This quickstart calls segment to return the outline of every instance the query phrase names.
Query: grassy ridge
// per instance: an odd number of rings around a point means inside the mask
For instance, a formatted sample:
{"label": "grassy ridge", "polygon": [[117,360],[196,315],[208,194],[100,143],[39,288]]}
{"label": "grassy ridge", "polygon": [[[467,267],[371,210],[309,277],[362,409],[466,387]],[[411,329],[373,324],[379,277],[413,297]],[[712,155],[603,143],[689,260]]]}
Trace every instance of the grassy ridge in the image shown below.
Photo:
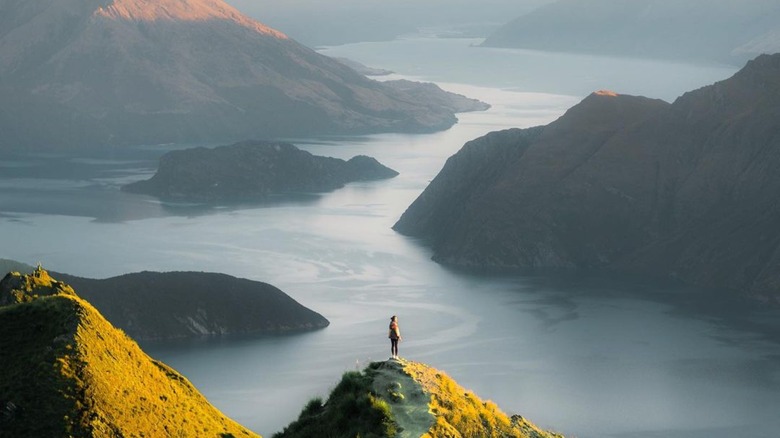
{"label": "grassy ridge", "polygon": [[312,399],[298,419],[273,438],[335,437],[414,438],[562,438],[561,435],[545,431],[519,416],[509,417],[490,401],[483,401],[470,391],[466,390],[445,374],[424,364],[403,360],[371,363],[363,372],[346,372],[324,405],[321,399]]}
{"label": "grassy ridge", "polygon": [[519,416],[508,417],[494,402],[482,400],[472,392],[466,390],[444,373],[426,365],[409,361],[403,361],[403,370],[422,386],[423,390],[430,395],[429,410],[435,417],[435,425],[422,437],[429,438],[460,437],[467,438],[563,438],[560,435],[542,430],[530,422]]}
{"label": "grassy ridge", "polygon": [[76,382],[71,379],[63,378],[62,369],[64,364],[60,359],[70,353],[72,345],[63,334],[75,330],[75,316],[67,316],[73,301],[63,297],[53,297],[26,304],[21,304],[0,308],[0,332],[13,335],[0,337],[0,361],[3,365],[3,372],[0,378],[0,407],[5,409],[4,416],[0,416],[0,436],[60,436],[64,434],[83,437],[87,434],[72,420],[81,415],[76,396]]}
{"label": "grassy ridge", "polygon": [[363,372],[348,372],[343,375],[342,379],[332,392],[326,404],[319,398],[312,399],[303,410],[298,419],[286,427],[282,432],[275,434],[274,438],[340,437],[383,438],[396,437],[396,425],[387,402],[379,397],[371,388],[375,372],[370,366]]}
{"label": "grassy ridge", "polygon": [[182,376],[172,369],[146,355],[137,344],[105,320],[96,309],[73,293],[59,293],[72,289],[50,278],[46,272],[39,269],[31,276],[9,274],[0,285],[0,299],[15,296],[18,302],[0,308],[0,362],[5,366],[0,378],[0,418],[0,436],[71,436],[76,437],[109,436],[139,437],[143,436],[254,437],[258,436],[229,419],[215,408]]}

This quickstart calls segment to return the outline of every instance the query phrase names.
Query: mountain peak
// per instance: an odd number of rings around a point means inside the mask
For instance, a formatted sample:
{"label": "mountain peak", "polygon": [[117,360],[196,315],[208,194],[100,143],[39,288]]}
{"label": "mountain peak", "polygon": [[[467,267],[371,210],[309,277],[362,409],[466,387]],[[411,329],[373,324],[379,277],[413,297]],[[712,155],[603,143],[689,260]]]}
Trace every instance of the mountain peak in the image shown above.
{"label": "mountain peak", "polygon": [[611,97],[615,97],[619,96],[619,94],[615,92],[610,90],[603,89],[595,92],[593,94],[597,96]]}
{"label": "mountain peak", "polygon": [[28,275],[24,275],[17,272],[12,272],[7,274],[0,283],[0,306],[13,304],[30,302],[42,296],[68,295],[75,296],[75,293],[71,287],[52,278],[45,269],[40,266]]}
{"label": "mountain peak", "polygon": [[93,15],[115,20],[138,21],[144,21],[151,22],[163,20],[174,21],[197,21],[220,20],[231,21],[260,33],[282,39],[288,39],[286,35],[247,17],[231,6],[221,0],[113,0],[108,5],[99,7]]}
{"label": "mountain peak", "polygon": [[372,81],[333,59],[325,56],[244,15],[223,0],[42,0],[31,2],[13,0],[0,3],[0,102],[14,102],[12,111],[0,111],[0,149],[96,147],[142,144],[233,142],[249,138],[302,137],[325,134],[362,134],[374,132],[430,132],[450,128],[457,120],[455,112],[484,109],[483,105],[438,89],[408,90],[396,84]]}
{"label": "mountain peak", "polygon": [[[321,399],[313,399],[304,409],[299,418],[273,437],[278,438],[293,438],[328,435],[333,436],[372,436],[387,437],[391,436],[410,437],[494,436],[525,438],[563,438],[558,434],[542,430],[519,415],[508,416],[492,402],[481,400],[478,396],[462,387],[443,372],[424,364],[403,359],[391,359],[384,362],[373,362],[362,372],[346,372],[324,405]],[[349,415],[349,420],[345,422],[345,415]]]}

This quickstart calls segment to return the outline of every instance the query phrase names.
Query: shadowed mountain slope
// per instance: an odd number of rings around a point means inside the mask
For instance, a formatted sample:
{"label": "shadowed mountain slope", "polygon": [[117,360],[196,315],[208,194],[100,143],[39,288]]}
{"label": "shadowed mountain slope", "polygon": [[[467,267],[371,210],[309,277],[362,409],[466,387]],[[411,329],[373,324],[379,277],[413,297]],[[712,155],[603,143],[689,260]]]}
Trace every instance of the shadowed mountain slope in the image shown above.
{"label": "shadowed mountain slope", "polygon": [[59,148],[173,142],[224,142],[255,138],[333,133],[358,133],[395,131],[426,132],[449,128],[457,120],[450,109],[427,103],[414,94],[368,79],[335,60],[328,58],[245,16],[221,0],[44,0],[38,1],[0,0],[0,113],[0,148]]}
{"label": "shadowed mountain slope", "polygon": [[64,436],[81,437],[104,436],[168,436],[257,437],[253,433],[221,414],[182,376],[168,366],[149,357],[133,341],[103,318],[95,308],[75,294],[72,288],[51,278],[46,271],[39,268],[32,275],[8,274],[0,283],[0,330],[4,334],[0,339],[0,361],[3,365],[3,372],[0,376],[0,402],[4,408],[0,421],[0,436]]}
{"label": "shadowed mountain slope", "polygon": [[434,259],[443,263],[472,269],[570,268],[609,269],[675,277],[694,284],[745,291],[766,298],[780,298],[780,200],[780,174],[774,171],[780,164],[780,55],[761,55],[730,79],[684,94],[672,104],[645,98],[595,92],[549,126],[497,132],[465,144],[393,227],[401,233],[424,238],[434,249]]}
{"label": "shadowed mountain slope", "polygon": [[276,438],[292,438],[316,436],[359,436],[363,437],[436,438],[452,437],[471,438],[561,438],[560,435],[542,430],[519,415],[509,417],[490,401],[483,401],[470,391],[464,389],[443,372],[423,364],[401,359],[372,363],[362,372],[346,372],[325,403],[319,398],[310,401],[296,421],[274,436]]}
{"label": "shadowed mountain slope", "polygon": [[61,274],[55,274],[78,290],[80,294],[97,308],[113,324],[137,340],[166,339],[216,335],[279,333],[325,328],[330,323],[322,315],[305,307],[277,288],[269,284],[215,273],[195,272],[138,272],[105,279],[90,279]]}
{"label": "shadowed mountain slope", "polygon": [[[248,334],[274,334],[321,329],[329,325],[329,321],[318,313],[302,305],[279,289],[267,283],[211,272],[154,272],[144,271],[103,279],[94,279],[53,272],[53,276],[77,289],[81,297],[89,301],[114,325],[136,340],[154,340],[223,335]],[[34,267],[11,260],[0,260],[0,267],[6,266],[2,273],[16,271],[29,274],[34,271]]]}

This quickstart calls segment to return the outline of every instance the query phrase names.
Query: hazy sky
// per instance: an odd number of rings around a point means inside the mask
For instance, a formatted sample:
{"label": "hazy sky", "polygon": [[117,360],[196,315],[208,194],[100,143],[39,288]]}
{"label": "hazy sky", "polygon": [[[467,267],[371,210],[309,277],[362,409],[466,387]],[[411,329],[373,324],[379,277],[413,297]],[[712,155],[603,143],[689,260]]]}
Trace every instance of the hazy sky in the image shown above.
{"label": "hazy sky", "polygon": [[324,45],[358,41],[391,39],[400,34],[409,33],[421,28],[446,25],[466,28],[471,32],[486,33],[486,29],[493,29],[552,0],[393,0],[341,0],[337,1],[307,0],[226,0],[231,4],[250,16],[282,31],[301,42],[311,45]]}

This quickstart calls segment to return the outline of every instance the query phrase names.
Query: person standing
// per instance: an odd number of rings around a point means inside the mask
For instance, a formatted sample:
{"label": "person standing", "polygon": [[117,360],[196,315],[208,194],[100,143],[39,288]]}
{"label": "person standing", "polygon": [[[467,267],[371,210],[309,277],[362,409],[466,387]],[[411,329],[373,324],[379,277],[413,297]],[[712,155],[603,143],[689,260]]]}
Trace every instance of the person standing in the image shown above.
{"label": "person standing", "polygon": [[398,344],[402,339],[398,322],[397,316],[393,315],[389,326],[389,338],[391,342],[391,350],[392,358],[398,358]]}

